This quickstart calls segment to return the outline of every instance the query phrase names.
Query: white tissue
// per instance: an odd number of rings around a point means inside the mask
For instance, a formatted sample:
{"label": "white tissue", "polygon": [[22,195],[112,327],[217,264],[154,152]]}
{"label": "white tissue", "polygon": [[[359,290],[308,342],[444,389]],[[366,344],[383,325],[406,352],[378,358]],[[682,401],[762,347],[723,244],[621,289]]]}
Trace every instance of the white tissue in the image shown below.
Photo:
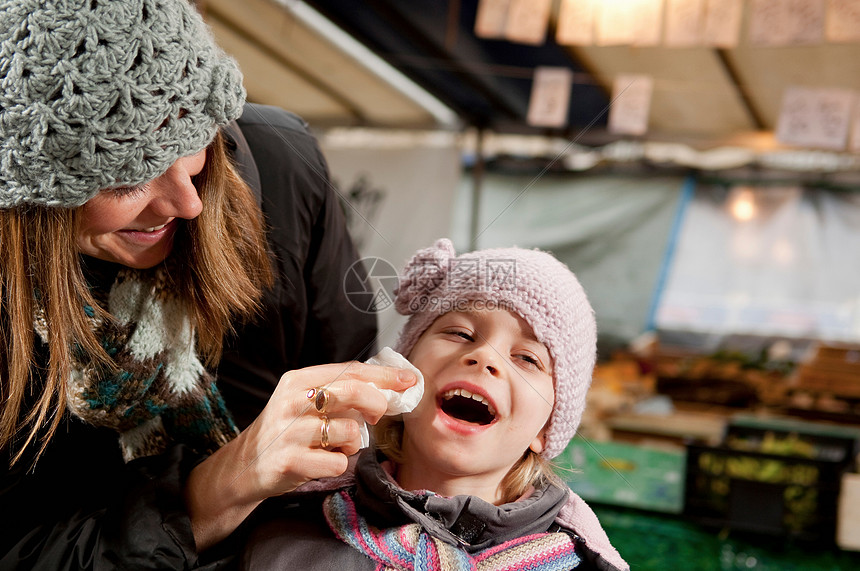
{"label": "white tissue", "polygon": [[424,380],[421,371],[404,357],[389,347],[384,347],[379,353],[366,361],[370,364],[400,368],[412,371],[417,377],[417,383],[401,392],[388,389],[379,389],[387,397],[388,407],[385,415],[395,415],[410,412],[419,404],[424,392]]}
{"label": "white tissue", "polygon": [[[422,373],[404,357],[389,347],[384,347],[379,353],[366,361],[369,364],[393,367],[412,371],[416,376],[417,382],[412,386],[401,392],[388,389],[379,389],[387,399],[388,405],[385,415],[395,415],[410,412],[419,404],[424,392],[424,381]],[[369,446],[369,435],[367,426],[358,415],[358,420],[360,425],[361,439],[361,448]]]}

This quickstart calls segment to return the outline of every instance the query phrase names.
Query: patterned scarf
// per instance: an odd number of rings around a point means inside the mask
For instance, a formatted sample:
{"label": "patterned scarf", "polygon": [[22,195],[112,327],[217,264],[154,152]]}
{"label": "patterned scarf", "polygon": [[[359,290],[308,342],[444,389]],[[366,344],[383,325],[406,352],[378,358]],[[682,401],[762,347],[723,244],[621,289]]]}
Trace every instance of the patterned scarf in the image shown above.
{"label": "patterned scarf", "polygon": [[473,554],[467,553],[464,549],[450,545],[431,536],[416,523],[382,530],[374,528],[357,512],[354,502],[347,491],[341,491],[328,496],[323,504],[323,511],[330,527],[338,538],[377,562],[379,571],[507,571],[522,570],[545,571],[563,571],[575,568],[580,561],[570,537],[564,533],[541,533],[517,538]]}
{"label": "patterned scarf", "polygon": [[[107,298],[107,309],[116,321],[108,322],[98,318],[91,307],[83,308],[95,332],[117,367],[117,371],[105,370],[80,350],[74,351],[73,370],[67,388],[66,400],[71,413],[92,425],[117,430],[123,455],[126,461],[163,452],[172,442],[184,443],[200,453],[210,453],[234,438],[238,431],[215,384],[214,380],[197,357],[194,330],[179,301],[170,291],[165,269],[161,266],[155,270],[143,271],[124,269],[119,272]],[[43,341],[47,340],[48,325],[41,309],[36,316],[36,329]]]}

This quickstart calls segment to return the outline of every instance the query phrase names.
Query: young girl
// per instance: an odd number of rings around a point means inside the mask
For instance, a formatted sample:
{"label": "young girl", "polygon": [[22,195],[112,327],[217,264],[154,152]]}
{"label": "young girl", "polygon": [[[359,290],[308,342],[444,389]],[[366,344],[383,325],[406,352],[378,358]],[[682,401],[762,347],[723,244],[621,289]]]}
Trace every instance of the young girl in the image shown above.
{"label": "young girl", "polygon": [[395,348],[424,374],[424,395],[415,410],[376,425],[374,446],[360,454],[351,481],[321,483],[313,490],[265,503],[256,515],[263,522],[253,531],[242,561],[247,568],[372,569],[628,569],[588,507],[553,474],[548,461],[563,451],[581,420],[596,354],[596,331],[592,308],[575,276],[565,266],[546,252],[513,248],[480,251],[456,256],[450,240],[440,240],[432,247],[418,252],[407,266],[396,293],[396,308],[409,317]]}

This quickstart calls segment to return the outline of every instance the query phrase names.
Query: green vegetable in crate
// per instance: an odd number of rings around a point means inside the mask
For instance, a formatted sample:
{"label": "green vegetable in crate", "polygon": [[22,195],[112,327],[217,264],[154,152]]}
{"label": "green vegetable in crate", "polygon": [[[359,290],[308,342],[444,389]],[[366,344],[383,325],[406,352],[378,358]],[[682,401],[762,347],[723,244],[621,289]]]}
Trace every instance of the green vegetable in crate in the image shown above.
{"label": "green vegetable in crate", "polygon": [[785,464],[781,461],[769,459],[762,459],[749,456],[738,455],[727,458],[727,473],[731,476],[737,478],[754,481],[771,482],[775,483],[785,481],[787,475],[785,469]]}
{"label": "green vegetable in crate", "polygon": [[790,480],[791,483],[809,486],[815,485],[819,479],[819,470],[816,466],[801,464],[797,464],[791,468],[791,473]]}
{"label": "green vegetable in crate", "polygon": [[816,447],[812,444],[801,439],[797,434],[793,433],[783,436],[777,437],[774,433],[769,431],[764,434],[761,446],[761,451],[765,453],[790,456],[796,456],[808,458],[815,458],[817,454]]}
{"label": "green vegetable in crate", "polygon": [[698,465],[702,472],[717,475],[724,473],[725,469],[725,458],[714,454],[706,453],[702,453],[698,459]]}
{"label": "green vegetable in crate", "polygon": [[784,525],[790,530],[794,532],[799,532],[814,525],[817,516],[818,504],[818,496],[817,489],[812,487],[794,486],[789,486],[785,488],[784,497],[785,514],[783,520]]}
{"label": "green vegetable in crate", "polygon": [[730,492],[731,486],[731,479],[724,477],[713,479],[711,483],[711,490],[717,495],[723,497],[727,496]]}

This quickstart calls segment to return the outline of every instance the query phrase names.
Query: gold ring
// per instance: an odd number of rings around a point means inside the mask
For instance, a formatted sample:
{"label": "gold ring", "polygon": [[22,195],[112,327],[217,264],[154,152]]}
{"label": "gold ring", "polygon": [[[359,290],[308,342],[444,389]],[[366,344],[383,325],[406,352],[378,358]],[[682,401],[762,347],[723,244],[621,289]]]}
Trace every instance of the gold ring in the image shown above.
{"label": "gold ring", "polygon": [[318,387],[309,390],[307,394],[308,399],[312,401],[315,408],[320,414],[325,414],[330,400],[329,392],[323,387]]}
{"label": "gold ring", "polygon": [[322,422],[321,427],[321,448],[326,449],[330,446],[329,431],[329,418],[325,415],[321,417]]}

